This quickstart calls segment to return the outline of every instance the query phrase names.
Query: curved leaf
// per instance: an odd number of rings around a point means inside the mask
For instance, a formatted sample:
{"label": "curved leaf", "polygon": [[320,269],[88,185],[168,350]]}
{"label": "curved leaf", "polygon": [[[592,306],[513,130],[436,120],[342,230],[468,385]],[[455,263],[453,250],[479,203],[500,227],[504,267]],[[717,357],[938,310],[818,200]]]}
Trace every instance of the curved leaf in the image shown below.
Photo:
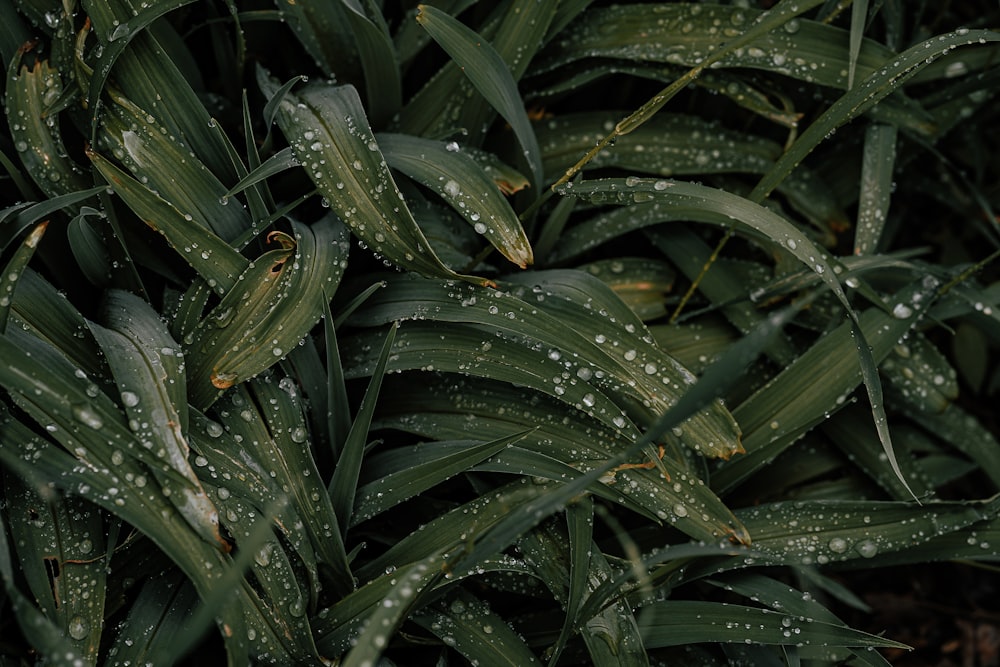
{"label": "curved leaf", "polygon": [[542,173],[538,143],[524,107],[515,81],[510,69],[492,45],[463,24],[447,14],[429,5],[418,5],[417,20],[458,65],[480,93],[511,126],[520,144],[533,176],[533,182],[539,185],[542,181]]}
{"label": "curved leaf", "polygon": [[293,222],[294,237],[283,232],[273,231],[267,237],[283,247],[267,252],[249,265],[238,281],[183,342],[189,362],[188,370],[190,401],[200,409],[210,405],[220,392],[238,382],[253,377],[283,358],[309,331],[319,320],[323,312],[323,304],[336,290],[345,267],[348,247],[345,228],[329,216],[311,226]]}
{"label": "curved leaf", "polygon": [[[286,93],[278,106],[278,121],[297,158],[333,210],[351,229],[353,233],[375,252],[403,268],[427,275],[451,278],[461,278],[483,284],[486,280],[457,274],[442,264],[414,219],[392,177],[367,120],[358,94],[352,86],[313,85],[303,88],[298,94]],[[278,87],[261,70],[257,80],[265,94],[272,96]]]}
{"label": "curved leaf", "polygon": [[482,235],[510,261],[522,269],[534,262],[531,247],[519,220],[493,181],[472,157],[463,154],[457,142],[444,143],[400,134],[380,134],[376,137],[390,167],[399,170],[437,193],[470,224],[477,233]]}

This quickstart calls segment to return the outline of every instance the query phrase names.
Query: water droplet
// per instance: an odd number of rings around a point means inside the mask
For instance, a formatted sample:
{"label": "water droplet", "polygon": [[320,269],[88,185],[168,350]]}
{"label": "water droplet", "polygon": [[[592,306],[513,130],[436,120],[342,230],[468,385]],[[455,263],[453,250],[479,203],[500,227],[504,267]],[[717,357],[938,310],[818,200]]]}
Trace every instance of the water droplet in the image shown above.
{"label": "water droplet", "polygon": [[951,78],[958,77],[967,74],[969,70],[967,65],[961,61],[957,61],[948,64],[945,69],[945,78]]}
{"label": "water droplet", "polygon": [[900,319],[906,319],[912,316],[913,312],[912,308],[902,303],[898,303],[893,307],[892,312],[893,317]]}
{"label": "water droplet", "polygon": [[836,553],[843,553],[848,549],[848,544],[846,540],[840,537],[834,537],[829,540],[828,546],[830,550]]}
{"label": "water droplet", "polygon": [[122,403],[127,407],[135,407],[139,403],[139,399],[138,395],[133,392],[129,391],[122,391],[121,394]]}
{"label": "water droplet", "polygon": [[456,181],[452,180],[448,180],[445,184],[443,189],[445,193],[452,197],[457,197],[461,193],[461,189],[459,185]]}
{"label": "water droplet", "polygon": [[877,555],[878,549],[877,545],[871,539],[866,539],[856,544],[855,549],[863,558],[871,558]]}
{"label": "water droplet", "polygon": [[304,614],[305,608],[302,599],[297,599],[289,605],[289,613],[294,617],[300,617]]}
{"label": "water droplet", "polygon": [[688,516],[688,509],[683,505],[677,502],[672,508],[673,513],[678,517],[682,518]]}
{"label": "water droplet", "polygon": [[267,544],[255,554],[254,559],[257,564],[262,567],[268,566],[270,562],[270,557],[273,549],[273,545]]}
{"label": "water droplet", "polygon": [[67,628],[68,633],[73,639],[80,640],[86,638],[90,631],[90,627],[86,620],[81,616],[77,615],[70,619]]}
{"label": "water droplet", "polygon": [[84,404],[74,404],[71,409],[74,418],[81,423],[93,429],[99,429],[103,426],[103,422],[99,415],[91,406]]}

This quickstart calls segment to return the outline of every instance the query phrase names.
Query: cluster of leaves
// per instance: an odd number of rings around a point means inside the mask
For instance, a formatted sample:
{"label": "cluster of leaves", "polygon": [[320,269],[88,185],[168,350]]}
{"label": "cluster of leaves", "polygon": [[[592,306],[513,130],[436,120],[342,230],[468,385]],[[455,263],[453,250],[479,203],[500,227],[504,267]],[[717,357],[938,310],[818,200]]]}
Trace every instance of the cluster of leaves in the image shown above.
{"label": "cluster of leaves", "polygon": [[832,610],[865,606],[836,572],[948,559],[997,560],[1000,555],[1000,442],[973,410],[997,385],[987,358],[1000,339],[1000,294],[987,281],[1000,239],[996,213],[1000,147],[987,130],[998,122],[996,4],[985,2],[634,3],[441,0],[431,6],[366,0],[237,3],[184,0],[22,0],[0,3],[0,54],[5,65],[0,297],[1,633],[4,664],[171,664],[198,650],[230,664],[730,664],[888,664],[875,648],[901,645],[848,626]]}

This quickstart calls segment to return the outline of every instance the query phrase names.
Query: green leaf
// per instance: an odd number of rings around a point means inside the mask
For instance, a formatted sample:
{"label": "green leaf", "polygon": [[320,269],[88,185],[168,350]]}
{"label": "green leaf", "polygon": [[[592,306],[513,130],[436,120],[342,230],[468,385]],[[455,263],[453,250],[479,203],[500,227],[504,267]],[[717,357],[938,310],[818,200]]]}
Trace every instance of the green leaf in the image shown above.
{"label": "green leaf", "polygon": [[111,260],[100,234],[96,231],[87,219],[93,217],[100,218],[100,212],[88,206],[82,207],[80,212],[70,221],[67,232],[70,242],[70,248],[77,263],[88,280],[94,285],[101,286],[106,284],[111,272]]}
{"label": "green leaf", "polygon": [[99,355],[99,349],[88,329],[86,320],[63,295],[56,290],[54,286],[29,267],[21,274],[13,299],[13,316],[19,327],[32,332],[38,338],[48,340],[57,347],[78,367],[87,375],[104,376],[106,365]]}
{"label": "green leaf", "polygon": [[354,522],[354,509],[359,476],[372,418],[385,372],[388,359],[395,337],[398,326],[395,322],[388,331],[364,396],[343,446],[328,487],[333,509],[345,531],[348,525]]}
{"label": "green leaf", "polygon": [[158,459],[177,475],[163,475],[156,467],[152,470],[177,510],[203,538],[228,551],[229,545],[219,532],[218,511],[207,496],[188,461],[189,447],[185,436],[188,420],[184,365],[179,346],[170,336],[158,314],[143,300],[127,292],[115,291],[108,294],[104,311],[107,328],[91,323],[90,328],[108,360],[120,397],[133,432],[143,445],[155,450]]}
{"label": "green leaf", "polygon": [[132,16],[121,22],[114,18],[112,25],[102,25],[98,20],[96,26],[104,47],[101,51],[94,66],[95,73],[89,81],[87,98],[95,116],[99,107],[101,93],[114,65],[135,37],[144,31],[156,20],[169,12],[192,2],[194,0],[163,0],[154,4],[144,6]]}
{"label": "green leaf", "polygon": [[445,143],[399,134],[379,134],[377,139],[389,166],[400,171],[437,193],[472,226],[477,233],[482,235],[510,261],[522,269],[533,263],[532,250],[518,217],[502,195],[494,180],[481,168],[476,160],[462,152],[458,142]]}
{"label": "green leaf", "polygon": [[[699,209],[718,215],[724,215],[764,235],[773,243],[789,252],[817,274],[842,304],[850,317],[852,336],[856,342],[857,357],[882,445],[891,466],[905,485],[894,454],[887,426],[880,384],[874,360],[857,315],[852,308],[827,256],[795,227],[773,212],[747,199],[702,186],[674,181],[629,177],[625,179],[608,179],[566,184],[555,189],[560,192],[589,197],[594,203],[641,203],[653,201],[697,201]],[[901,320],[913,315],[913,308],[905,303],[898,306]]]}
{"label": "green leaf", "polygon": [[523,665],[538,664],[538,659],[525,642],[508,624],[505,619],[492,610],[488,603],[461,588],[454,588],[449,596],[413,618],[416,623],[436,636],[448,646],[452,647],[473,664],[519,667]]}
{"label": "green leaf", "polygon": [[47,107],[55,102],[61,94],[63,85],[61,73],[46,61],[37,61],[33,68],[22,66],[17,70],[19,57],[12,64],[8,74],[5,96],[5,110],[12,121],[10,125],[10,138],[24,168],[41,190],[52,197],[86,189],[91,183],[80,166],[70,157],[63,142],[57,115],[49,116]]}
{"label": "green leaf", "polygon": [[886,58],[883,64],[835,102],[798,137],[772,168],[758,183],[749,197],[753,201],[761,201],[810,153],[839,127],[864,112],[902,86],[905,81],[940,56],[954,49],[969,45],[1000,41],[1000,34],[992,31],[961,29],[915,45],[895,58]]}
{"label": "green leaf", "polygon": [[189,362],[188,373],[191,404],[201,408],[211,405],[220,392],[238,382],[255,376],[279,361],[312,329],[322,316],[324,300],[336,291],[345,267],[348,248],[345,228],[328,216],[310,226],[293,221],[294,236],[278,231],[269,232],[268,239],[281,245],[279,249],[268,251],[251,263],[235,284],[183,342]]}
{"label": "green leaf", "polygon": [[362,0],[367,7],[365,11],[349,2],[341,2],[342,10],[345,15],[355,41],[365,80],[367,108],[375,125],[382,126],[389,122],[398,112],[402,104],[402,89],[399,64],[396,56],[394,44],[385,21],[382,17],[380,7],[369,0]]}
{"label": "green leaf", "polygon": [[[351,228],[352,232],[375,252],[403,268],[432,276],[465,279],[480,283],[489,283],[483,279],[461,276],[444,266],[417,225],[391,175],[366,118],[364,109],[355,89],[350,86],[317,85],[304,88],[296,95],[286,94],[279,104],[278,121],[296,156],[332,209]],[[273,95],[278,87],[261,70],[257,81],[266,95]]]}
{"label": "green leaf", "polygon": [[725,603],[688,600],[668,600],[648,606],[650,619],[644,627],[644,640],[647,648],[684,645],[699,642],[754,643],[796,646],[881,647],[905,649],[910,648],[904,644],[837,624],[765,609]]}
{"label": "green leaf", "polygon": [[[743,444],[748,454],[732,461],[713,475],[712,485],[719,493],[725,493],[790,445],[815,424],[822,420],[831,407],[844,403],[840,399],[858,387],[861,377],[857,356],[852,351],[857,348],[851,322],[845,322],[821,338],[766,385],[732,411],[744,433]],[[889,303],[904,304],[909,310],[892,307],[896,314],[887,313],[880,307],[871,307],[862,312],[859,317],[865,339],[872,348],[871,355],[877,361],[882,360],[904,334],[915,325],[920,313],[906,304],[931,302],[936,291],[936,282],[932,279],[926,284],[916,284],[903,289],[892,298]]]}
{"label": "green leaf", "polygon": [[39,224],[27,234],[24,240],[10,258],[3,270],[2,275],[6,277],[0,295],[0,335],[5,331],[12,307],[14,294],[22,274],[27,266],[47,228],[47,221]]}
{"label": "green leaf", "polygon": [[246,269],[248,262],[224,240],[164,199],[97,153],[90,151],[88,155],[96,168],[112,187],[115,192],[138,217],[165,237],[168,242],[218,294],[226,293],[235,285],[241,273]]}
{"label": "green leaf", "polygon": [[463,24],[442,11],[427,5],[419,5],[417,20],[458,65],[480,93],[511,126],[520,144],[533,176],[533,181],[536,185],[542,183],[542,172],[539,147],[519,93],[516,82],[508,66],[492,45]]}
{"label": "green leaf", "polygon": [[1000,487],[1000,444],[995,435],[963,408],[956,404],[949,404],[943,412],[935,413],[919,412],[908,410],[909,416],[931,434],[949,444],[973,460],[981,471],[992,481],[995,486]]}
{"label": "green leaf", "polygon": [[388,644],[396,629],[409,617],[425,592],[434,586],[436,582],[442,575],[440,557],[436,554],[407,565],[394,573],[390,588],[385,592],[382,601],[366,619],[354,647],[344,658],[340,664],[344,667],[364,667],[374,664]]}
{"label": "green leaf", "polygon": [[[693,3],[671,3],[659,6],[633,4],[591,9],[575,27],[571,38],[554,39],[537,66],[544,71],[584,57],[602,57],[706,67],[712,62],[719,62],[718,67],[763,69],[812,83],[844,89],[847,85],[849,63],[847,30],[796,17],[821,3],[810,2],[778,5],[767,11],[738,6],[708,5]],[[877,42],[866,39],[861,45],[856,68],[859,76],[866,76],[896,54]]]}
{"label": "green leaf", "polygon": [[[88,666],[97,664],[105,613],[105,595],[109,568],[104,560],[104,523],[98,508],[78,498],[67,498],[43,488],[30,488],[28,480],[7,474],[4,479],[11,534],[22,570],[41,611],[67,637],[70,651],[78,656]],[[87,590],[89,595],[78,595],[81,590]],[[42,650],[47,654],[50,649],[42,645]]]}
{"label": "green leaf", "polygon": [[12,238],[25,228],[48,217],[61,210],[74,208],[77,203],[84,201],[97,194],[107,189],[103,186],[72,192],[52,197],[40,202],[13,206],[4,210],[3,222],[5,227],[10,227],[9,231],[5,229],[2,247],[6,247]]}
{"label": "green leaf", "polygon": [[[606,464],[575,479],[510,512],[509,516],[490,528],[475,544],[464,553],[456,568],[475,562],[487,554],[504,547],[542,519],[560,508],[608,469],[624,461],[645,443],[654,441],[695,412],[714,401],[730,387],[734,381],[796,312],[810,301],[806,300],[799,304],[769,317],[767,321],[729,348],[678,401],[659,418],[641,439],[622,452],[610,458]],[[742,525],[730,524],[729,539],[748,545],[751,538]]]}
{"label": "green leaf", "polygon": [[420,448],[419,462],[407,468],[385,474],[359,488],[353,511],[350,515],[352,523],[356,524],[369,519],[413,497],[493,456],[502,450],[515,444],[523,438],[522,433],[480,443],[460,441],[462,448],[454,452],[445,451],[441,456],[433,456],[434,448],[430,446]]}
{"label": "green leaf", "polygon": [[[230,244],[251,228],[251,221],[247,210],[241,206],[229,206],[226,197],[227,189],[218,176],[209,169],[209,165],[191,156],[193,151],[182,142],[180,137],[171,134],[169,126],[158,121],[157,117],[128,98],[115,94],[102,117],[103,121],[95,145],[109,153],[132,173],[143,185],[184,214],[185,218],[211,231]],[[207,122],[205,130],[213,133],[213,143],[222,143],[228,171],[235,171],[229,152],[225,148],[226,141],[218,139],[218,130],[210,127],[215,122]],[[87,154],[93,156],[96,149]]]}
{"label": "green leaf", "polygon": [[11,559],[5,513],[0,513],[0,574],[2,578],[6,595],[10,598],[12,610],[19,628],[34,649],[42,653],[51,664],[61,667],[71,667],[83,658],[78,655],[66,633],[38,609],[16,586],[13,563]]}
{"label": "green leaf", "polygon": [[[302,415],[302,399],[297,392],[291,391],[293,384],[289,378],[275,379],[267,374],[226,393],[215,412],[220,423],[205,423],[202,432],[209,437],[201,439],[203,448],[214,447],[216,457],[223,456],[246,478],[252,470],[260,481],[247,493],[248,499],[263,507],[269,503],[271,494],[278,493],[288,496],[290,503],[288,521],[282,520],[281,526],[295,548],[315,552],[315,556],[302,557],[308,567],[315,568],[318,562],[328,565],[334,574],[330,586],[342,596],[353,589],[354,584],[341,534],[340,523],[307,443],[309,435]],[[234,441],[254,444],[252,453],[239,455],[224,443],[231,437]]]}
{"label": "green leaf", "polygon": [[[21,355],[16,367],[0,369],[0,381],[10,392],[18,392],[15,400],[37,422],[43,425],[72,455],[32,433],[30,428],[7,415],[0,423],[0,456],[6,466],[29,479],[58,480],[61,487],[112,512],[145,534],[177,564],[193,582],[202,597],[208,596],[226,567],[228,557],[195,533],[174,509],[157,484],[146,483],[149,468],[159,466],[154,457],[149,455],[148,467],[138,465],[146,456],[145,449],[131,439],[121,416],[111,409],[109,400],[99,392],[94,397],[87,391],[92,384],[75,376],[72,366],[43,346],[31,342],[28,334],[15,334],[15,343],[10,340],[13,330],[0,338],[0,349],[16,344],[20,350],[31,349],[32,355]],[[246,596],[249,589],[235,589],[242,602],[219,609],[218,622],[234,631],[223,636],[228,649],[235,656],[246,654],[249,646],[244,621],[256,627],[260,641],[275,647],[281,643]],[[127,451],[130,455],[119,460],[114,451]],[[16,449],[8,443],[27,443]],[[126,484],[126,479],[143,481]],[[232,600],[233,589],[229,587],[228,594]],[[41,397],[41,404],[31,403]]]}
{"label": "green leaf", "polygon": [[246,175],[225,193],[224,197],[230,197],[270,177],[283,172],[299,164],[297,160],[293,157],[291,148],[285,148],[271,156],[251,172]]}
{"label": "green leaf", "polygon": [[[470,286],[458,290],[428,281],[408,279],[394,280],[370,299],[362,317],[360,313],[354,318],[357,323],[372,324],[408,317],[413,319],[432,307],[435,320],[473,323],[506,333],[492,340],[472,328],[461,338],[462,370],[480,375],[490,366],[493,373],[506,368],[505,379],[541,390],[625,433],[634,430],[613,397],[621,397],[621,406],[636,402],[636,420],[649,421],[670,406],[694,377],[677,362],[643,338],[644,325],[604,284],[583,272],[552,272],[529,273],[517,279],[509,293]],[[722,406],[715,406],[687,424],[680,440],[709,456],[727,456],[740,449],[735,428]],[[535,340],[541,349],[514,352],[525,335]],[[457,359],[427,359],[422,365],[452,366]],[[572,331],[565,329],[566,321],[576,322]],[[428,337],[425,349],[431,353],[433,342]],[[498,349],[491,355],[482,355],[493,345]],[[416,348],[403,349],[410,359]],[[500,346],[512,356],[500,357]]]}
{"label": "green leaf", "polygon": [[880,244],[887,218],[893,187],[893,178],[896,154],[897,129],[892,125],[872,124],[866,130],[865,145],[860,184],[860,196],[854,246],[854,254],[859,255],[875,252]]}
{"label": "green leaf", "polygon": [[996,518],[999,503],[995,499],[982,502],[927,502],[919,506],[912,503],[883,501],[877,502],[837,500],[827,501],[822,500],[778,503],[738,511],[754,538],[754,549],[769,561],[811,565],[871,558],[880,553],[903,551],[913,546],[953,532],[962,532],[980,520]]}
{"label": "green leaf", "polygon": [[852,3],[852,7],[848,55],[848,74],[846,87],[850,89],[854,83],[858,59],[860,52],[868,15],[868,0],[858,0]]}
{"label": "green leaf", "polygon": [[195,630],[191,621],[198,599],[196,592],[178,571],[166,573],[162,576],[150,578],[143,583],[123,622],[118,628],[109,653],[123,663],[127,661],[136,664],[146,663],[153,655],[178,655],[177,645]]}

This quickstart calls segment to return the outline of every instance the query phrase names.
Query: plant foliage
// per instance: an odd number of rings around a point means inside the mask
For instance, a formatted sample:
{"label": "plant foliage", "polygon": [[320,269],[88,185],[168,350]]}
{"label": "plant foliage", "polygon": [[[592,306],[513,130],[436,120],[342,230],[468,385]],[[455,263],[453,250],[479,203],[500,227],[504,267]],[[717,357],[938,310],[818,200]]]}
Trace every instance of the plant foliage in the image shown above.
{"label": "plant foliage", "polygon": [[844,572],[944,560],[995,561],[1000,557],[1000,442],[986,406],[999,382],[992,351],[1000,344],[1000,293],[995,289],[1000,168],[997,5],[986,2],[681,2],[613,4],[588,0],[241,2],[102,0],[0,1],[0,53],[5,68],[0,229],[0,567],[4,664],[401,664],[564,665],[889,664],[880,649],[906,649],[894,638],[852,627],[842,612],[865,605],[841,582]]}

